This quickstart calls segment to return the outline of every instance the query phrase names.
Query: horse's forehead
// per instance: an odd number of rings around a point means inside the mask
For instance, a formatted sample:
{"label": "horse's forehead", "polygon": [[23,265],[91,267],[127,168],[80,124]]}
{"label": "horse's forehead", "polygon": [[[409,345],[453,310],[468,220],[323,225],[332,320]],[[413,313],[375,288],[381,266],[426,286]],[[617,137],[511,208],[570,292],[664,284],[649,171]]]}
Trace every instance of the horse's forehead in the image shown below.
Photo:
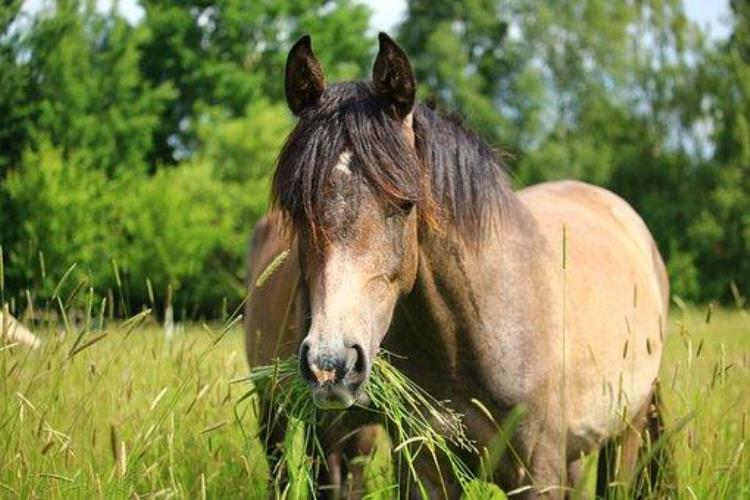
{"label": "horse's forehead", "polygon": [[330,178],[326,191],[326,201],[323,206],[324,213],[323,217],[324,223],[329,233],[329,237],[334,240],[344,241],[363,236],[369,226],[368,222],[378,205],[374,195],[367,185],[363,178],[354,172],[353,165],[354,157],[350,150],[344,150],[339,155],[330,172]]}
{"label": "horse's forehead", "polygon": [[357,205],[362,190],[361,181],[352,171],[352,165],[353,157],[351,151],[347,150],[343,150],[330,170],[329,179],[327,180],[325,209],[327,218],[333,218],[328,222],[336,222],[339,217],[355,210],[351,210]]}
{"label": "horse's forehead", "polygon": [[352,171],[350,165],[352,158],[352,154],[350,150],[346,149],[340,153],[337,162],[333,167],[334,175],[338,175],[351,176]]}

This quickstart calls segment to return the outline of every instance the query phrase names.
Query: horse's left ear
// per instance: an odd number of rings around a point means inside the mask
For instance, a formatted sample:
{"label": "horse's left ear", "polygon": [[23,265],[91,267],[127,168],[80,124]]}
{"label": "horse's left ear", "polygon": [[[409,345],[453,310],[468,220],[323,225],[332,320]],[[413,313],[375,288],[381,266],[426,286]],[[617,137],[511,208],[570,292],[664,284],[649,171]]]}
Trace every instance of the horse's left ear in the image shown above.
{"label": "horse's left ear", "polygon": [[374,64],[372,75],[372,80],[376,93],[393,108],[396,117],[402,120],[406,118],[412,110],[415,104],[416,84],[415,76],[407,55],[401,47],[385,33],[381,32],[379,36],[379,51]]}

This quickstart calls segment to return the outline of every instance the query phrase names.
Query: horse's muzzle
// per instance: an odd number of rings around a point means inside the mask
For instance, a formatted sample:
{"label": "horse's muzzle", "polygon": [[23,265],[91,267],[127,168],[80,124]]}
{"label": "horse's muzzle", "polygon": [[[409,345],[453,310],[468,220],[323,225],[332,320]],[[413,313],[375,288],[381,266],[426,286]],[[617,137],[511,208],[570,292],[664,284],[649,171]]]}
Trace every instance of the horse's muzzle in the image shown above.
{"label": "horse's muzzle", "polygon": [[310,386],[312,391],[313,400],[317,407],[328,409],[344,409],[353,405],[357,400],[362,385],[366,379],[369,365],[366,353],[358,344],[336,348],[329,345],[322,346],[308,338],[301,345],[299,358],[301,375]]}

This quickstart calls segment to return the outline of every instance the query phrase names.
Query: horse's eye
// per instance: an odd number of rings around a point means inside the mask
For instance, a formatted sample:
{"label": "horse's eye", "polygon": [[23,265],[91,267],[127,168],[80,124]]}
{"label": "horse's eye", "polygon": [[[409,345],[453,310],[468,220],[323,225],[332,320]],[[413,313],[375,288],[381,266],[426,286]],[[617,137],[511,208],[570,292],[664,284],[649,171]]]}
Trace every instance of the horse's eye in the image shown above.
{"label": "horse's eye", "polygon": [[404,212],[407,213],[411,211],[411,210],[414,206],[414,202],[410,200],[405,200],[399,204],[399,208]]}
{"label": "horse's eye", "polygon": [[414,206],[414,202],[407,200],[403,200],[396,203],[389,205],[386,209],[386,218],[390,219],[396,217],[403,217],[409,214],[411,210]]}

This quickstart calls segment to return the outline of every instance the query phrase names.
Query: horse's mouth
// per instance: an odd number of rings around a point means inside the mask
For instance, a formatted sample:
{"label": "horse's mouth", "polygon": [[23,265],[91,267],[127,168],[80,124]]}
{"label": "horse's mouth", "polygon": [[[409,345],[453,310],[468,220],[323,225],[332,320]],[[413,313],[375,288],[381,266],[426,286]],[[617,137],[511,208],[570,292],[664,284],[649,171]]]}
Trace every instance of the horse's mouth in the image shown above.
{"label": "horse's mouth", "polygon": [[344,410],[356,405],[362,406],[369,404],[369,398],[361,388],[353,388],[344,384],[324,384],[324,385],[312,388],[312,395],[314,404],[320,409],[331,410]]}

